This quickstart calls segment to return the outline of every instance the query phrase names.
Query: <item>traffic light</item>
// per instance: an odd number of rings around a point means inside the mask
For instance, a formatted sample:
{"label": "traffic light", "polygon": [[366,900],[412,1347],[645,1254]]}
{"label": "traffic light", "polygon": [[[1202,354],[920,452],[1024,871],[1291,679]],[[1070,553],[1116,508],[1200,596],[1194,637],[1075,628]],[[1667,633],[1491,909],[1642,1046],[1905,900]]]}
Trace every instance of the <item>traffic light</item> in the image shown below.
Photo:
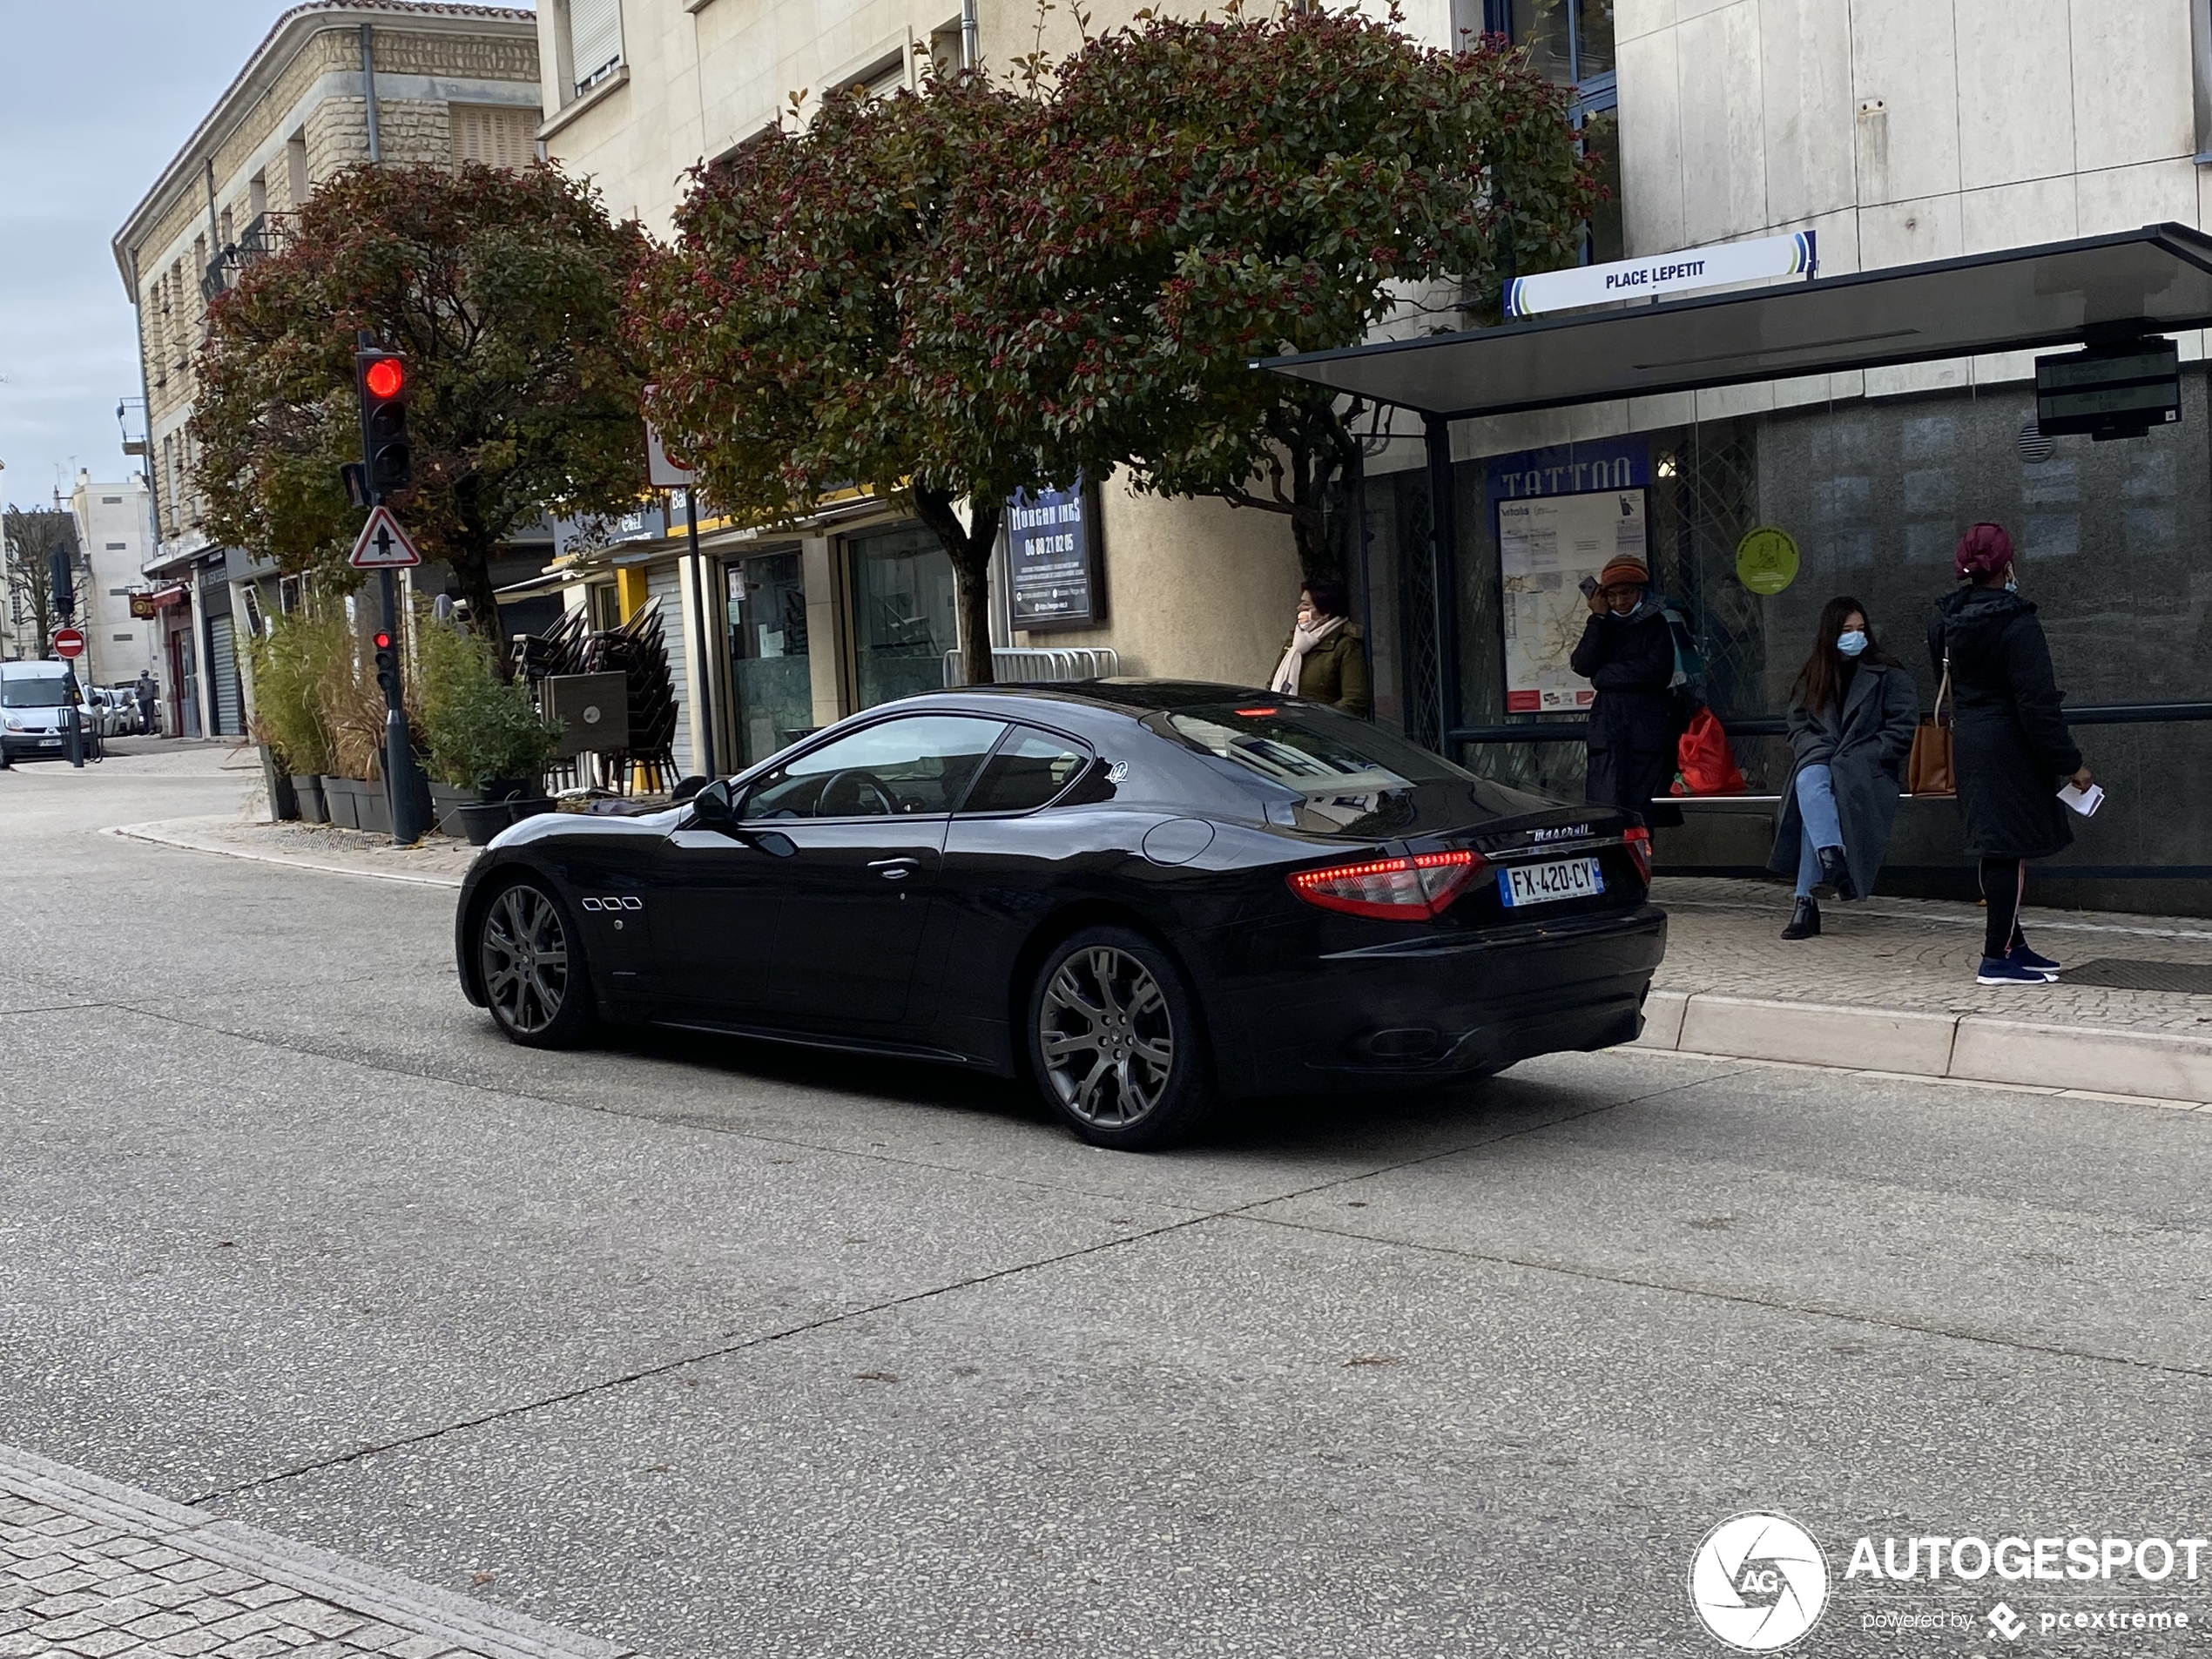
{"label": "traffic light", "polygon": [[379,685],[388,699],[396,696],[399,689],[398,664],[392,635],[380,630],[373,637],[376,677]]}
{"label": "traffic light", "polygon": [[411,479],[411,451],[407,428],[408,373],[404,359],[395,354],[368,347],[356,353],[357,377],[361,399],[364,461],[368,483],[379,498],[405,488]]}

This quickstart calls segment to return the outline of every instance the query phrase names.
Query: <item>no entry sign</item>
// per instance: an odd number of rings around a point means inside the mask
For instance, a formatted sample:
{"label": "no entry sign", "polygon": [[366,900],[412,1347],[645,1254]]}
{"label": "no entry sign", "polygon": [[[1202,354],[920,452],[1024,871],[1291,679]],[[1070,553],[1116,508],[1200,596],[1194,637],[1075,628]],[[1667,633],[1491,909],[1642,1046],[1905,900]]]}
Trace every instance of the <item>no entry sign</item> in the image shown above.
{"label": "no entry sign", "polygon": [[64,660],[73,660],[83,654],[86,647],[85,638],[82,632],[73,627],[65,627],[54,631],[51,641],[53,649],[57,655]]}

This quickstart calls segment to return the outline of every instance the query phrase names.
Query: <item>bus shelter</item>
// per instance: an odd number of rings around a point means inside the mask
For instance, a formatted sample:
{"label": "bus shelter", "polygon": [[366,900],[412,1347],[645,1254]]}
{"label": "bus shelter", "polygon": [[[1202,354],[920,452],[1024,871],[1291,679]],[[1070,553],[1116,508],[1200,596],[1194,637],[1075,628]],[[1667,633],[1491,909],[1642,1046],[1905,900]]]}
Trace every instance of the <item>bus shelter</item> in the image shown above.
{"label": "bus shelter", "polygon": [[[1370,476],[1361,517],[1372,649],[1408,733],[1491,776],[1580,797],[1587,691],[1563,667],[1586,614],[1575,571],[1638,543],[1661,590],[1689,616],[1705,664],[1705,698],[1730,729],[1750,793],[1685,801],[1687,823],[1660,838],[1669,867],[1741,872],[1764,863],[1773,798],[1789,769],[1784,715],[1821,604],[1839,593],[1861,600],[1882,644],[1914,671],[1926,709],[1937,691],[1923,636],[1935,601],[1952,588],[1952,549],[1970,523],[2004,523],[2019,548],[2023,592],[2039,604],[2077,737],[2111,800],[2038,879],[2049,900],[2212,915],[2212,418],[2203,330],[2212,326],[2212,237],[2168,223],[2120,234],[1267,361],[1260,367],[1418,419],[1425,464]],[[2116,390],[2101,433],[2046,431],[2037,419],[2037,357],[2155,359],[2170,349],[2169,410],[2142,413],[2140,387]],[[1885,883],[1898,892],[1972,890],[1952,803],[1915,799],[1901,814]],[[2047,390],[2074,371],[2047,368]]]}

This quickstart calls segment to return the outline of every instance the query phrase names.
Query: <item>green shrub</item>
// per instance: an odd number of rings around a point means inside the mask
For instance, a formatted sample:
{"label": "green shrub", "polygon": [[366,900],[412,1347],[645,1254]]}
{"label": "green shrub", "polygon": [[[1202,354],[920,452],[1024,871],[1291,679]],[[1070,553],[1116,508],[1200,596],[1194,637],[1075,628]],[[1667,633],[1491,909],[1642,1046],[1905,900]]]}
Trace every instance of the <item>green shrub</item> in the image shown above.
{"label": "green shrub", "polygon": [[341,618],[313,617],[303,612],[275,617],[269,633],[249,639],[247,647],[253,678],[255,738],[268,745],[287,772],[302,776],[329,772],[334,764],[334,737],[325,710],[322,682],[335,663],[347,660],[345,628]]}
{"label": "green shrub", "polygon": [[430,775],[438,781],[464,789],[493,779],[523,779],[535,786],[558,740],[560,727],[539,717],[526,684],[502,682],[485,643],[427,617],[417,628],[417,670],[422,742],[428,750]]}

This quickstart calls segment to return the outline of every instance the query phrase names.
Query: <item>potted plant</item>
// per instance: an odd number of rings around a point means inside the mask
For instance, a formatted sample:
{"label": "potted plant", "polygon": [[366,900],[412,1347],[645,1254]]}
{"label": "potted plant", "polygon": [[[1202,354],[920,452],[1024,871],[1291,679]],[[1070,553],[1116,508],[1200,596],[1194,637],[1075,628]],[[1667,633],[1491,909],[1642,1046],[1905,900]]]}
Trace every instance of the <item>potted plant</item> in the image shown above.
{"label": "potted plant", "polygon": [[247,642],[253,689],[253,734],[263,747],[265,770],[273,816],[320,823],[330,821],[320,775],[331,765],[331,738],[317,690],[333,647],[334,628],[329,621],[297,613],[275,618],[269,631]]}
{"label": "potted plant", "polygon": [[486,845],[500,829],[536,806],[543,772],[558,741],[559,727],[540,717],[527,685],[502,681],[485,642],[438,622],[426,622],[418,631],[422,738],[427,749],[434,813],[443,833],[458,830],[474,845]]}
{"label": "potted plant", "polygon": [[350,829],[389,831],[389,815],[381,779],[387,714],[381,692],[375,683],[370,654],[345,620],[334,617],[327,650],[319,661],[314,680],[314,699],[328,737],[328,768],[321,780],[332,825]]}

